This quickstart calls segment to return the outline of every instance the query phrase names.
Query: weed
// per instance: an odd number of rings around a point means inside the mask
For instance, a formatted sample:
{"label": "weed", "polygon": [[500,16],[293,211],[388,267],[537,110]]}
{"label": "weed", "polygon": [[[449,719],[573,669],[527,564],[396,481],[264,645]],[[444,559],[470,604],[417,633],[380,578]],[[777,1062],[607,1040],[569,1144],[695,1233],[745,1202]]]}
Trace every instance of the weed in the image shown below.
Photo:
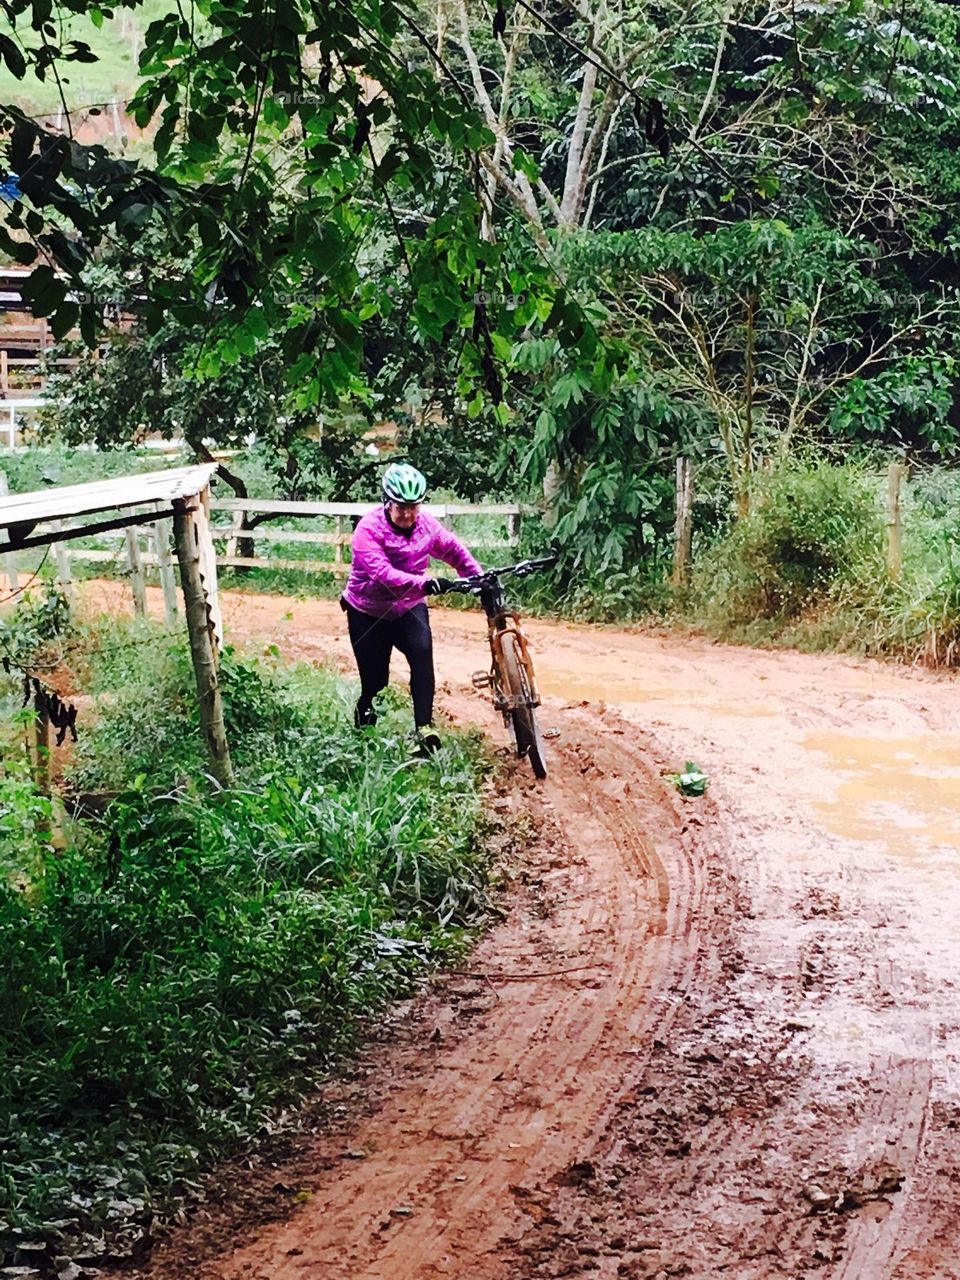
{"label": "weed", "polygon": [[[152,1213],[185,1192],[199,1168],[272,1124],[279,1108],[302,1098],[350,1041],[358,1016],[411,989],[424,968],[461,952],[470,933],[485,917],[486,868],[479,740],[454,734],[428,766],[410,760],[403,699],[388,695],[377,730],[357,736],[349,719],[355,691],[332,672],[227,653],[222,666],[226,712],[239,779],[234,790],[212,795],[204,777],[184,643],[140,622],[113,631],[99,625],[87,630],[84,675],[99,697],[95,719],[81,739],[73,780],[117,792],[101,820],[77,823],[65,852],[35,846],[28,856],[40,864],[33,895],[0,876],[0,1138],[0,1254],[17,1243],[11,1229],[55,1240],[60,1254],[105,1231],[120,1254],[141,1239]],[[24,776],[0,775],[0,848],[8,860],[16,856],[16,841],[34,829],[37,800]]]}

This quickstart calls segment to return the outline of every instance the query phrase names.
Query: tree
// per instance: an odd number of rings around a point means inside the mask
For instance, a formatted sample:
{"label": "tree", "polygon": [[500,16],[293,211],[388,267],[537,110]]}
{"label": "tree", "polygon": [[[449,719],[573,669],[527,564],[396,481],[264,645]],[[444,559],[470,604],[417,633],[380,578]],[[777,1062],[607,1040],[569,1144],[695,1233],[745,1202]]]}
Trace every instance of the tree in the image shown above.
{"label": "tree", "polygon": [[684,449],[700,452],[716,437],[728,467],[731,486],[741,513],[748,508],[751,474],[759,457],[784,457],[798,434],[826,421],[851,384],[861,386],[878,371],[889,371],[914,358],[918,342],[950,345],[960,305],[956,291],[930,289],[925,298],[891,288],[890,267],[879,260],[875,245],[862,238],[849,238],[816,224],[791,229],[781,220],[739,221],[706,233],[645,231],[582,237],[569,245],[567,259],[573,270],[591,277],[608,308],[609,324],[628,334],[648,386],[690,411],[688,422],[701,424],[684,443]]}
{"label": "tree", "polygon": [[[514,336],[509,309],[492,312],[473,304],[477,290],[498,284],[506,255],[482,237],[483,195],[475,189],[476,153],[492,140],[457,88],[434,74],[436,63],[412,13],[396,0],[342,6],[315,0],[272,0],[263,6],[197,4],[151,23],[140,60],[142,83],[132,105],[139,124],[160,123],[154,141],[158,164],[154,171],[53,134],[12,106],[0,107],[9,129],[9,157],[21,194],[9,205],[0,243],[17,261],[36,265],[23,292],[38,314],[49,314],[56,335],[78,323],[89,342],[102,316],[95,302],[81,297],[83,267],[106,245],[132,245],[160,226],[177,271],[150,274],[144,282],[144,324],[155,334],[169,319],[205,335],[194,366],[198,376],[215,378],[269,337],[279,343],[299,408],[370,396],[363,374],[365,328],[399,312],[408,331],[456,351],[460,394],[469,399],[480,388],[496,403],[503,398],[495,367],[494,339]],[[15,77],[59,75],[72,63],[95,56],[81,40],[60,42],[50,0],[14,0],[6,7],[15,34],[0,41],[0,54]],[[115,20],[88,0],[66,0],[59,12]],[[403,233],[399,200],[417,201],[420,220],[414,235]],[[392,260],[371,271],[370,253],[392,239]],[[440,148],[448,162],[439,181],[434,149]]]}

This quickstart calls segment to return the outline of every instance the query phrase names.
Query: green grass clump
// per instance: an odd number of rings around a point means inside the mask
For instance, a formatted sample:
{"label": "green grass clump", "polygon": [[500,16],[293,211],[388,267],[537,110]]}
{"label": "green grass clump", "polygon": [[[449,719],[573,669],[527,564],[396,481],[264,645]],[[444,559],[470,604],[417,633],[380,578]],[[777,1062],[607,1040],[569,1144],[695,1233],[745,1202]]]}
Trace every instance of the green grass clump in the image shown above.
{"label": "green grass clump", "polygon": [[837,468],[824,462],[805,464],[797,462],[757,481],[749,511],[695,565],[687,608],[717,634],[748,640],[770,638],[788,629],[803,616],[827,610],[843,586],[874,576],[883,556],[882,526],[874,477],[853,465]]}
{"label": "green grass clump", "polygon": [[[56,1221],[76,1221],[71,1240],[103,1231],[128,1244],[155,1211],[185,1191],[200,1168],[272,1124],[278,1109],[302,1098],[354,1034],[358,1017],[409,991],[423,969],[461,951],[485,912],[486,869],[479,738],[454,734],[429,764],[410,759],[409,708],[401,697],[388,700],[379,726],[359,736],[351,727],[354,688],[332,672],[228,653],[223,664],[225,706],[237,772],[236,788],[218,793],[204,776],[184,644],[142,624],[87,632],[86,678],[99,697],[95,716],[84,710],[73,782],[87,789],[119,789],[101,820],[76,823],[65,851],[33,850],[29,893],[10,876],[0,879],[0,1243],[11,1260],[19,1231],[56,1239]],[[37,799],[24,775],[5,775],[0,786],[0,840],[31,820]]]}
{"label": "green grass clump", "polygon": [[697,559],[691,589],[676,601],[674,616],[701,625],[719,638],[748,643],[773,643],[810,651],[839,650],[935,666],[956,666],[960,660],[960,475],[945,468],[916,469],[904,482],[901,497],[903,523],[901,572],[895,576],[888,565],[885,522],[886,468],[849,461],[839,464],[797,461],[758,481],[750,511]]}

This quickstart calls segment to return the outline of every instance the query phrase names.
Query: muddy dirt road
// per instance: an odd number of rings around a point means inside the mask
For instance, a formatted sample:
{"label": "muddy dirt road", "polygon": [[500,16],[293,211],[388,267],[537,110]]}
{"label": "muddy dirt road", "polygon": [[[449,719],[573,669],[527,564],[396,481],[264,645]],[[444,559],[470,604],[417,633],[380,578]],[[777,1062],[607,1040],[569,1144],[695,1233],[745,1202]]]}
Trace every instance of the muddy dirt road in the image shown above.
{"label": "muddy dirt road", "polygon": [[[509,803],[540,815],[544,834],[515,878],[514,909],[473,954],[467,974],[446,979],[401,1012],[357,1066],[355,1090],[368,1104],[341,1103],[339,1130],[312,1139],[277,1185],[300,1188],[284,1219],[266,1224],[229,1208],[159,1247],[148,1275],[226,1280],[530,1280],[534,1277],[816,1277],[825,1280],[951,1280],[960,1274],[960,689],[952,679],[841,659],[724,648],[692,640],[531,623],[551,739],[551,778],[541,787],[518,770]],[[349,662],[339,611],[331,603],[226,595],[227,631],[302,656]],[[481,618],[438,610],[434,620],[443,705],[458,718],[477,720],[503,745],[506,735],[467,678],[484,664]],[[707,799],[683,801],[661,776],[690,757],[712,776]]]}

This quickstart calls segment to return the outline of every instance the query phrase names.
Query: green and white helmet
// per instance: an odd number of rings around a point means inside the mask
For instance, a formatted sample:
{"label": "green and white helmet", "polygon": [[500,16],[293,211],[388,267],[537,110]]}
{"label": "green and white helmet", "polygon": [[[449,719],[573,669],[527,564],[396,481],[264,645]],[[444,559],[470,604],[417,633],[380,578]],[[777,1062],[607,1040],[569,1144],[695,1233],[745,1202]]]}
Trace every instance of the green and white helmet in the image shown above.
{"label": "green and white helmet", "polygon": [[382,486],[384,501],[405,504],[422,502],[426,494],[427,482],[421,472],[409,464],[391,464],[383,475]]}

